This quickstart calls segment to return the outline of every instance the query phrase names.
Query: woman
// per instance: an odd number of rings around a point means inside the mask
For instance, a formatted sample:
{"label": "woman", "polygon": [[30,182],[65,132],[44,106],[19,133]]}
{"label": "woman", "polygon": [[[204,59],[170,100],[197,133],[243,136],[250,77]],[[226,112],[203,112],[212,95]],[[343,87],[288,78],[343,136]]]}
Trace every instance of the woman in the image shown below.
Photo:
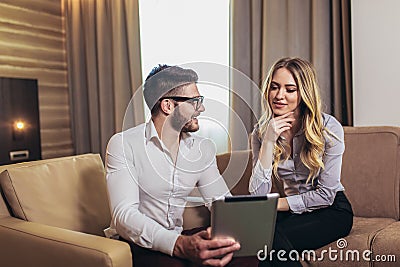
{"label": "woman", "polygon": [[253,171],[248,190],[253,194],[268,194],[271,190],[273,182],[283,183],[283,191],[278,201],[278,214],[273,247],[274,251],[285,250],[287,262],[274,257],[261,263],[266,266],[301,266],[298,260],[292,260],[297,253],[292,253],[289,259],[289,251],[296,250],[300,256],[303,250],[316,249],[347,235],[351,229],[353,221],[353,215],[350,203],[343,192],[344,188],[340,182],[341,167],[344,148],[344,135],[342,126],[335,118],[321,111],[321,102],[314,69],[310,63],[300,58],[284,58],[277,61],[271,68],[263,86],[263,95],[266,99],[265,114],[261,117],[252,134]]}

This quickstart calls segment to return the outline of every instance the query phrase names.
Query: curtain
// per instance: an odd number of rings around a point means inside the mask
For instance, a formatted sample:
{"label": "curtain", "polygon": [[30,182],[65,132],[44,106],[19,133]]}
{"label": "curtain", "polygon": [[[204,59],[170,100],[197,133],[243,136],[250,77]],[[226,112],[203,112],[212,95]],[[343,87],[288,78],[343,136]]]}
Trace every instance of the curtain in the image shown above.
{"label": "curtain", "polygon": [[263,0],[244,1],[238,0],[231,0],[231,33],[230,52],[231,50],[230,63],[232,69],[230,77],[231,97],[231,109],[229,129],[230,141],[230,150],[241,150],[248,149],[249,145],[247,137],[257,122],[258,118],[262,111],[261,100],[262,98],[260,89],[264,74],[266,71],[265,26],[266,22],[265,10],[266,6]]}
{"label": "curtain", "polygon": [[333,115],[340,120],[343,125],[353,126],[353,105],[352,86],[351,35],[350,12],[350,0],[331,1],[332,17],[332,54],[333,54],[332,58],[333,62],[332,67],[332,84],[333,98],[332,105]]}
{"label": "curtain", "polygon": [[[352,86],[350,20],[350,0],[333,0],[329,1],[313,0],[252,0],[246,1],[232,0],[231,36],[231,66],[247,75],[259,86],[273,63],[281,57],[296,56],[304,58],[310,61],[316,69],[325,112],[332,114],[344,125],[352,125]],[[242,104],[237,95],[243,96],[250,105],[256,117],[259,118],[262,112],[260,105],[261,96],[244,86],[235,86],[235,79],[232,79],[232,110],[239,115],[244,122],[246,129],[250,133],[256,120],[249,111],[249,108]],[[243,140],[232,149],[242,149],[247,146],[247,140]],[[235,136],[235,123],[230,126],[230,135]]]}
{"label": "curtain", "polygon": [[[109,138],[116,132],[121,131],[125,114],[129,101],[133,95],[137,95],[141,98],[141,89],[137,90],[142,83],[141,72],[139,32],[138,2],[134,0],[99,0],[95,1],[83,0],[64,0],[66,39],[70,96],[72,131],[75,153],[79,154],[91,152],[104,155]],[[135,120],[134,125],[144,121],[143,101],[135,101],[134,114],[127,114],[131,120]]]}

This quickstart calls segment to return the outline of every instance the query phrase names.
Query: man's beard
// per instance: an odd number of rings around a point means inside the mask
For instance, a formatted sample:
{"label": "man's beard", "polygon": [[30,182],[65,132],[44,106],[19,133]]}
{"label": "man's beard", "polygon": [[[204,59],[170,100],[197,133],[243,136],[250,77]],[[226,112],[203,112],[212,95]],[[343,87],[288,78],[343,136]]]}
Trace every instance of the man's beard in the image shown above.
{"label": "man's beard", "polygon": [[189,121],[180,113],[179,107],[172,115],[171,121],[171,125],[173,128],[175,130],[179,132],[195,132],[199,130],[199,129],[198,125],[194,124],[191,118]]}
{"label": "man's beard", "polygon": [[199,129],[198,125],[195,125],[192,121],[191,119],[191,121],[185,124],[184,127],[183,127],[181,132],[185,132],[186,133],[191,132],[195,132],[199,130]]}

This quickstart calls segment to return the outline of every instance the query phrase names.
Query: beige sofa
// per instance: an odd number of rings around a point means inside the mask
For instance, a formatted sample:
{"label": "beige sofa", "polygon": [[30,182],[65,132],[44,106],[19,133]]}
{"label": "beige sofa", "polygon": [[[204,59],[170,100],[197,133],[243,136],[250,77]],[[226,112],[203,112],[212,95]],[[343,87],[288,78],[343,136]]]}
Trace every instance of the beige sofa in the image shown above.
{"label": "beige sofa", "polygon": [[[113,266],[132,266],[130,250],[128,244],[118,241],[104,238],[102,230],[108,226],[111,217],[107,198],[103,164],[98,154],[83,155],[24,163],[0,167],[0,252],[1,266],[13,267],[18,266],[79,266],[92,267]],[[349,236],[339,244],[335,242],[317,251],[315,255],[323,261],[311,260],[302,261],[304,266],[399,266],[393,259],[393,255],[400,262],[399,182],[400,178],[400,127],[346,127],[345,132],[346,150],[343,163],[342,180],[356,215],[353,228]],[[248,194],[247,187],[251,171],[251,155],[248,150],[217,155],[217,163],[233,194]],[[184,216],[185,229],[209,224],[209,213],[204,207],[186,208]],[[362,253],[367,250],[373,253],[367,256],[372,259],[385,259],[386,261],[367,261],[362,258]],[[336,251],[336,260],[330,259],[324,249],[328,251],[329,247]],[[356,249],[359,254],[359,260],[351,258]]]}
{"label": "beige sofa", "polygon": [[130,248],[126,243],[102,237],[102,230],[108,226],[111,218],[107,196],[103,164],[99,155],[88,154],[84,155],[24,163],[7,166],[0,166],[0,171],[6,170],[0,174],[0,185],[2,196],[0,200],[0,266],[11,267],[73,267],[101,267],[105,266],[120,267],[132,267]]}
{"label": "beige sofa", "polygon": [[[346,148],[343,159],[342,174],[342,182],[345,187],[347,196],[352,204],[355,216],[352,231],[345,239],[330,244],[316,251],[315,256],[311,253],[310,260],[306,253],[302,265],[309,266],[400,266],[400,227],[399,214],[400,200],[399,196],[400,188],[400,127],[345,127],[345,144]],[[240,151],[217,156],[218,166],[227,183],[231,185],[233,194],[248,194],[248,183],[251,173],[251,151]],[[186,228],[196,227],[200,223],[209,224],[209,214],[201,207],[187,209],[185,212],[184,221]],[[275,185],[273,191],[278,192],[282,185]],[[251,227],[251,219],[248,226]]]}

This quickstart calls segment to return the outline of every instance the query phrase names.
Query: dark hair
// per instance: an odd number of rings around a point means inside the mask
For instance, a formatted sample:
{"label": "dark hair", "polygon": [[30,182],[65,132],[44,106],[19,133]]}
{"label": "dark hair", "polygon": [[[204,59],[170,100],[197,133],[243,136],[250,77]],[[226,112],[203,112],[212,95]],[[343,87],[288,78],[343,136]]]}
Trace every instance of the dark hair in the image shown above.
{"label": "dark hair", "polygon": [[152,115],[158,114],[159,108],[159,99],[162,97],[176,95],[174,94],[178,92],[175,90],[181,89],[185,85],[197,82],[198,78],[196,72],[191,69],[186,69],[176,66],[171,66],[164,64],[160,64],[153,68],[147,77],[144,84],[144,88],[143,92],[145,101],[150,110]]}
{"label": "dark hair", "polygon": [[170,67],[172,66],[165,64],[158,64],[158,66],[154,67],[153,68],[150,72],[146,78],[145,82],[146,81],[147,81],[153,76],[161,71]]}

